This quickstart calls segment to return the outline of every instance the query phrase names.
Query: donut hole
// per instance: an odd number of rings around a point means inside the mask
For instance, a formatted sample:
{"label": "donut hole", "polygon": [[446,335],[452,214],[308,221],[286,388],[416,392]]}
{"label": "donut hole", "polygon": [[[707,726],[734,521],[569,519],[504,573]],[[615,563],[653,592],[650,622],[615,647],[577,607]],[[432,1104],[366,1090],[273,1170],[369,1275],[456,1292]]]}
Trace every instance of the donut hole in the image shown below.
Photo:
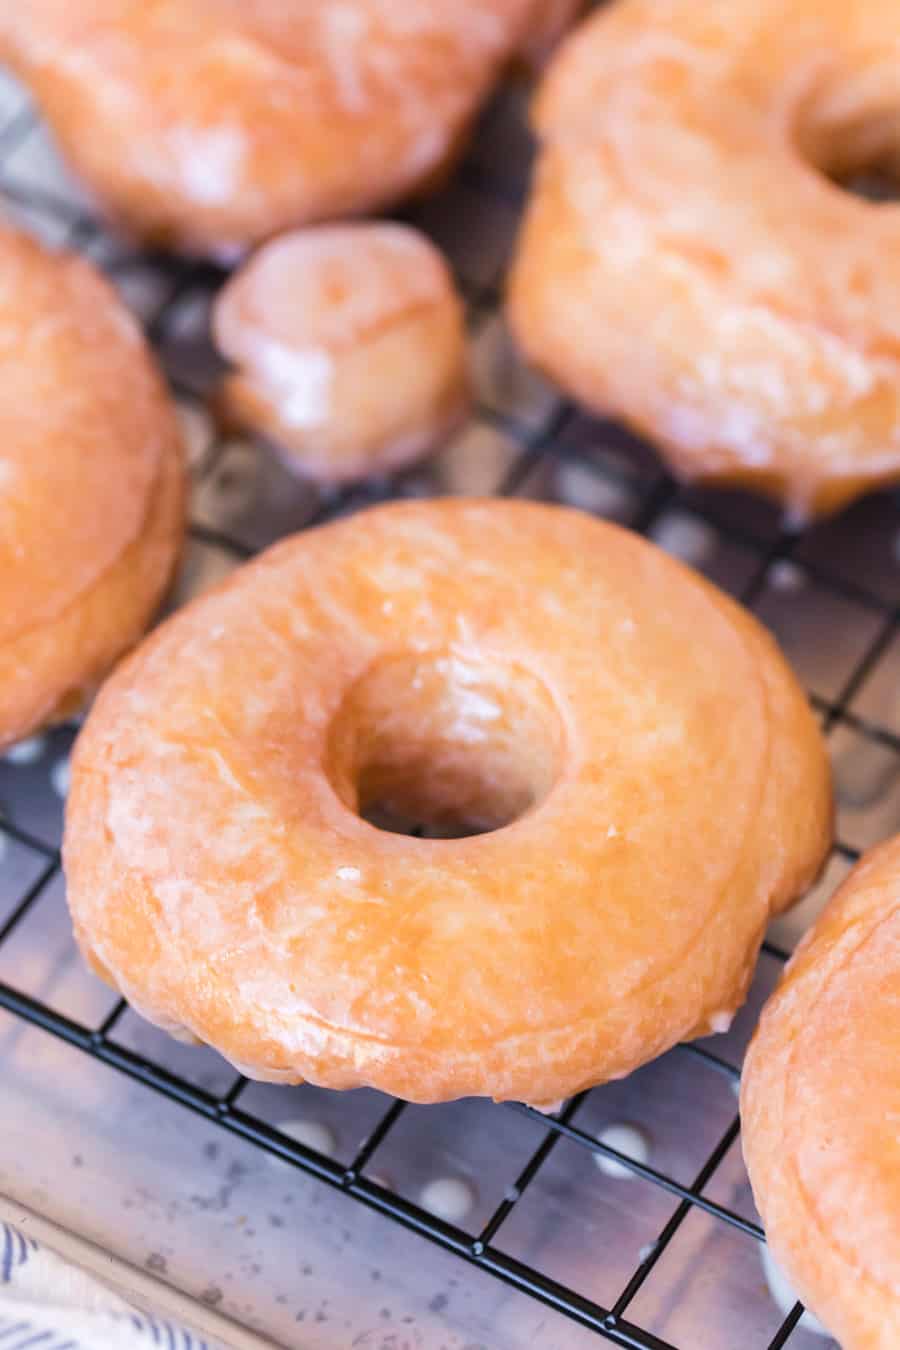
{"label": "donut hole", "polygon": [[900,110],[861,114],[853,119],[831,111],[829,99],[820,110],[809,109],[798,130],[798,144],[803,157],[836,186],[851,194],[876,204],[900,201]]}
{"label": "donut hole", "polygon": [[852,172],[845,177],[833,177],[832,181],[839,187],[852,194],[875,204],[880,204],[900,201],[900,168],[896,172],[887,167],[883,169],[875,166]]}
{"label": "donut hole", "polygon": [[539,680],[522,666],[489,664],[453,653],[412,653],[379,658],[348,691],[333,722],[328,741],[326,769],[334,790],[347,807],[380,830],[438,838],[457,838],[494,831],[512,823],[544,800],[558,777],[562,760],[563,726],[551,696]]}

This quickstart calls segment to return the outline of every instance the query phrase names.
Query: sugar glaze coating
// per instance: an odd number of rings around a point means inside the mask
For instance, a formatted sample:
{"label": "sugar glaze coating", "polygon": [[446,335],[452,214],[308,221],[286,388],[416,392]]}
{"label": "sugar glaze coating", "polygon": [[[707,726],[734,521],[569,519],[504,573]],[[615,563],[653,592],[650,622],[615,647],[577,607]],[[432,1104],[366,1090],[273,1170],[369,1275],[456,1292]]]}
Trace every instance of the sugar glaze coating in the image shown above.
{"label": "sugar glaze coating", "polygon": [[895,175],[900,164],[900,38],[891,0],[863,0],[847,5],[808,0],[697,4],[691,0],[623,0],[598,12],[561,47],[537,99],[534,121],[543,148],[512,278],[510,308],[513,327],[529,356],[592,409],[618,416],[655,442],[678,475],[749,486],[783,502],[795,523],[837,509],[867,490],[900,476],[900,205],[868,202],[830,181],[876,165]]}
{"label": "sugar glaze coating", "polygon": [[[418,1102],[481,1094],[549,1105],[588,1085],[625,1073],[683,1038],[707,1033],[742,1002],[768,920],[810,884],[828,847],[831,825],[829,778],[822,738],[801,691],[765,630],[722,593],[639,537],[575,511],[524,502],[444,500],[383,506],[284,541],[166,622],[106,684],[76,745],[65,832],[65,863],[75,932],[88,961],[154,1023],[186,1029],[256,1078],[347,1088],[367,1084]],[[437,837],[415,838],[369,823],[375,817],[428,823]]]}

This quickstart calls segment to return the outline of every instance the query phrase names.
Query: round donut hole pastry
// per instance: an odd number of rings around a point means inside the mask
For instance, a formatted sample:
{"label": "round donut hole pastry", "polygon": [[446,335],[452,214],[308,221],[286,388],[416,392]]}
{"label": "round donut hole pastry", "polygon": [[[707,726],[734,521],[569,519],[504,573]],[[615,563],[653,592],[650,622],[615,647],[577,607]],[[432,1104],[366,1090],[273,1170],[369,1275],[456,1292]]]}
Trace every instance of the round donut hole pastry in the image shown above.
{"label": "round donut hole pastry", "polygon": [[575,0],[542,0],[341,0],[254,0],[169,0],[163,5],[133,0],[85,0],[74,6],[55,0],[30,0],[26,5],[4,5],[0,18],[0,58],[30,87],[66,159],[116,225],[146,244],[229,261],[283,230],[372,212],[431,190],[444,179],[464,150],[477,115],[505,70],[523,50],[545,46],[560,33]]}
{"label": "round donut hole pastry", "polygon": [[535,101],[534,122],[542,147],[509,287],[510,322],[526,354],[574,396],[599,413],[616,416],[656,444],[678,477],[749,487],[779,501],[793,524],[836,510],[866,491],[900,478],[900,356],[895,329],[900,296],[900,206],[868,201],[838,186],[863,170],[880,167],[896,178],[900,164],[900,46],[890,5],[873,0],[843,6],[812,0],[744,0],[728,5],[699,5],[691,0],[621,0],[594,15],[562,45]]}
{"label": "round donut hole pastry", "polygon": [[831,795],[823,740],[803,694],[773,642],[751,616],[701,578],[638,536],[575,511],[535,503],[449,499],[385,505],[283,541],[167,621],[122,665],[101,693],[76,744],[63,849],[75,933],[88,962],[154,1023],[187,1029],[254,1078],[346,1089],[365,1084],[418,1103],[478,1095],[548,1104],[628,1071],[685,1038],[708,1034],[743,1001],[766,924],[815,878],[831,838]]}
{"label": "round donut hole pastry", "polygon": [[765,1007],[743,1070],[741,1101],[743,1150],[754,1194],[772,1252],[795,1292],[846,1350],[893,1350],[900,1342],[900,1172],[897,1124],[900,1106],[900,837],[870,851],[839,888],[787,967],[783,981]]}
{"label": "round donut hole pastry", "polygon": [[118,658],[138,640],[164,595],[176,564],[184,531],[183,450],[173,407],[138,328],[110,286],[84,261],[46,248],[7,227],[0,229],[0,342],[4,351],[0,378],[0,748],[24,741],[44,725],[77,714]]}
{"label": "round donut hole pastry", "polygon": [[265,244],[225,285],[214,308],[213,329],[219,352],[234,368],[221,384],[217,408],[224,422],[258,432],[279,449],[288,465],[321,483],[345,483],[403,467],[435,447],[461,420],[471,403],[464,312],[447,264],[429,239],[410,227],[391,223],[359,223],[298,231]]}

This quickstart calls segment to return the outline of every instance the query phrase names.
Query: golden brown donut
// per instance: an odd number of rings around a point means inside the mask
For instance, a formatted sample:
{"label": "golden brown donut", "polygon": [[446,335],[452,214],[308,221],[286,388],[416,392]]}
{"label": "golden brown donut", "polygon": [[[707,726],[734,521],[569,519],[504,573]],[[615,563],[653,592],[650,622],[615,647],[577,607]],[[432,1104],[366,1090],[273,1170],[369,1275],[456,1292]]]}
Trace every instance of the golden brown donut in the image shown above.
{"label": "golden brown donut", "polygon": [[[63,850],[75,933],[87,960],[153,1022],[200,1038],[254,1078],[346,1088],[367,1084],[421,1103],[480,1093],[544,1104],[631,1069],[684,1038],[724,1029],[744,996],[766,924],[815,877],[831,836],[829,777],[822,739],[801,691],[765,630],[727,597],[640,537],[565,508],[521,502],[447,500],[386,505],[280,543],[164,624],[106,683],[76,746]],[[415,838],[374,827],[360,813],[422,822],[442,833],[483,830],[463,838]]]}
{"label": "golden brown donut", "polygon": [[741,1103],[744,1153],[755,1197],[773,1251],[796,1290],[846,1350],[895,1350],[900,1341],[900,1135],[900,838],[871,850],[839,889],[788,965],[784,980],[764,1010],[743,1070]]}
{"label": "golden brown donut", "polygon": [[570,6],[556,3],[545,18],[542,0],[266,0],[27,0],[0,13],[0,53],[33,89],[66,157],[120,226],[151,243],[224,257],[293,226],[369,211],[428,185],[454,158],[479,107],[517,49],[558,32]]}
{"label": "golden brown donut", "polygon": [[214,336],[221,355],[238,369],[223,381],[218,402],[225,419],[264,434],[305,474],[325,482],[344,482],[407,465],[431,448],[459,421],[468,406],[469,392],[464,312],[445,261],[426,237],[406,226],[388,222],[315,227],[283,236],[262,247],[228,282],[217,299],[213,319]]}
{"label": "golden brown donut", "polygon": [[3,227],[0,231],[0,679],[0,746],[22,738],[45,722],[76,710],[120,655],[141,636],[170,578],[183,533],[182,441],[170,402],[136,325],[109,286],[83,260],[49,251],[25,236]]}
{"label": "golden brown donut", "polygon": [[717,0],[618,0],[582,25],[553,60],[533,115],[543,147],[509,292],[512,324],[529,357],[593,410],[618,416],[657,443],[677,475],[747,485],[784,502],[795,520],[837,509],[859,494],[900,475],[900,205],[866,202],[829,181],[866,167],[900,168],[900,32],[893,0]]}

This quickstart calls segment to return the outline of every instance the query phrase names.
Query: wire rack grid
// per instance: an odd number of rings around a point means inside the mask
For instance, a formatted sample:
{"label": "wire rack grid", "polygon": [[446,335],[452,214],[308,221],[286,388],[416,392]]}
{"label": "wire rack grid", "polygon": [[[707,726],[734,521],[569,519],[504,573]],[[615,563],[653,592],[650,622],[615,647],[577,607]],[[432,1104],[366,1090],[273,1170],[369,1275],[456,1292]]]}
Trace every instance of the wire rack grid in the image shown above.
{"label": "wire rack grid", "polygon": [[[497,1200],[472,1228],[443,1219],[382,1181],[378,1163],[411,1108],[397,1101],[383,1103],[355,1154],[342,1161],[292,1139],[253,1108],[253,1087],[239,1075],[215,1092],[129,1044],[119,1033],[127,1007],[118,1001],[94,1021],[76,1018],[12,978],[2,953],[60,878],[60,804],[34,807],[35,791],[22,788],[31,751],[15,750],[0,767],[0,845],[27,851],[33,865],[21,885],[0,889],[0,1008],[352,1197],[613,1343],[650,1350],[733,1345],[778,1347],[820,1344],[801,1324],[802,1307],[778,1311],[759,1283],[756,1296],[766,1308],[757,1340],[714,1332],[693,1340],[650,1293],[674,1243],[703,1217],[705,1251],[736,1238],[752,1246],[764,1240],[743,1176],[729,1186],[718,1184],[724,1170],[733,1169],[740,1123],[732,1090],[739,1081],[741,1055],[758,1007],[803,927],[862,849],[900,823],[900,702],[893,697],[900,658],[900,574],[896,501],[886,495],[868,500],[840,519],[798,535],[783,529],[775,511],[752,499],[684,487],[667,477],[650,451],[614,425],[588,418],[518,363],[499,316],[502,276],[529,169],[522,89],[508,88],[492,105],[480,124],[473,149],[450,188],[409,215],[447,250],[467,300],[480,402],[473,422],[428,466],[351,490],[326,495],[287,478],[279,465],[267,462],[261,479],[257,450],[216,436],[205,417],[202,400],[216,369],[204,336],[209,303],[222,274],[207,265],[136,254],[108,236],[89,204],[61,170],[34,109],[16,84],[0,84],[0,186],[5,214],[43,237],[80,250],[106,270],[141,317],[178,397],[191,449],[195,493],[190,547],[176,603],[278,536],[388,497],[462,491],[543,497],[572,503],[622,521],[694,564],[753,608],[777,632],[806,680],[834,753],[840,798],[840,841],[817,891],[766,943],[760,965],[767,971],[734,1033],[672,1051],[642,1097],[650,1119],[665,1115],[672,1085],[699,1068],[725,1086],[728,1102],[710,1136],[702,1093],[687,1127],[706,1143],[689,1168],[638,1158],[599,1140],[591,1122],[604,1088],[570,1101],[553,1117],[519,1105],[488,1109],[529,1119],[534,1141]],[[504,1239],[562,1151],[607,1163],[605,1186],[625,1187],[622,1220],[630,1177],[662,1198],[665,1216],[604,1299],[573,1285],[565,1271],[512,1252]],[[56,779],[65,778],[65,753],[75,728],[53,733]],[[612,1269],[613,1242],[588,1253],[594,1266]]]}

